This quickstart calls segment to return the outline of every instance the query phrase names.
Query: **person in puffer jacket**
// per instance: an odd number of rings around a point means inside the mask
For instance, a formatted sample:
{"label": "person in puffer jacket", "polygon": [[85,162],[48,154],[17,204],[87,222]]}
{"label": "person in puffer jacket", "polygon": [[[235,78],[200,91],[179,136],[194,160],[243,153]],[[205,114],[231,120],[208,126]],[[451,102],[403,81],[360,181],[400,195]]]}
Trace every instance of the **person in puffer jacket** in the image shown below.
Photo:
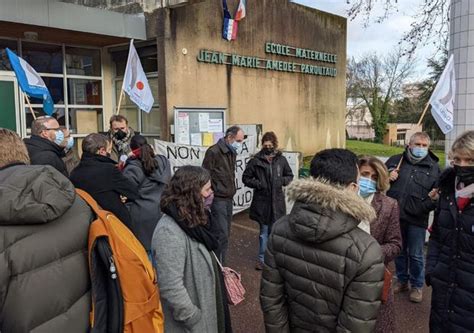
{"label": "person in puffer jacket", "polygon": [[312,178],[293,181],[287,188],[290,200],[295,201],[292,212],[276,222],[268,242],[261,284],[260,300],[267,332],[374,332],[382,292],[384,271],[383,256],[380,246],[374,238],[357,226],[362,221],[372,221],[375,217],[374,209],[357,194],[359,173],[357,165],[357,157],[350,151],[343,149],[328,149],[317,153],[312,160],[310,172]]}
{"label": "person in puffer jacket", "polygon": [[93,218],[92,212],[85,202],[77,196],[73,185],[65,176],[51,166],[31,165],[26,148],[17,134],[9,130],[0,128],[0,314],[0,331],[12,333],[87,333],[90,328],[89,315],[91,306],[90,287],[87,252],[89,226]]}

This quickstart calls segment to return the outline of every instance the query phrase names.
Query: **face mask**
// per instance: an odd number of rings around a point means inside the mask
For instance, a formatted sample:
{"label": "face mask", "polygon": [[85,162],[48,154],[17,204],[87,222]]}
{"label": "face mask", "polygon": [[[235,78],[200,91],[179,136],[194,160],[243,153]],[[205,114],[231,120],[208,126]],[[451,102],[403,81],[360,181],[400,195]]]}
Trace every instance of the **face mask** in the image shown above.
{"label": "face mask", "polygon": [[262,149],[264,154],[267,155],[272,155],[274,152],[274,148],[264,148]]}
{"label": "face mask", "polygon": [[54,142],[55,144],[60,145],[64,140],[64,134],[61,130],[57,130],[56,132],[55,130],[55,137],[56,135]]}
{"label": "face mask", "polygon": [[455,172],[458,179],[461,182],[466,186],[470,185],[470,184],[474,183],[474,166],[460,166],[455,164],[454,167]]}
{"label": "face mask", "polygon": [[412,147],[414,148],[410,148],[413,155],[418,158],[424,158],[428,153],[428,149],[426,148],[416,147]]}
{"label": "face mask", "polygon": [[359,195],[364,198],[365,198],[372,194],[376,192],[376,182],[371,179],[365,177],[361,177],[359,181]]}
{"label": "face mask", "polygon": [[238,150],[239,148],[240,150],[241,144],[241,143],[236,141],[234,141],[231,145],[237,152]]}
{"label": "face mask", "polygon": [[123,140],[127,135],[127,133],[126,132],[121,130],[120,128],[118,131],[114,133],[114,137],[118,140]]}
{"label": "face mask", "polygon": [[214,193],[211,193],[210,195],[204,198],[204,208],[208,210],[210,210],[211,206],[213,202],[214,197]]}
{"label": "face mask", "polygon": [[74,145],[74,141],[73,137],[69,137],[67,141],[66,147],[64,147],[68,150],[71,150],[72,149]]}

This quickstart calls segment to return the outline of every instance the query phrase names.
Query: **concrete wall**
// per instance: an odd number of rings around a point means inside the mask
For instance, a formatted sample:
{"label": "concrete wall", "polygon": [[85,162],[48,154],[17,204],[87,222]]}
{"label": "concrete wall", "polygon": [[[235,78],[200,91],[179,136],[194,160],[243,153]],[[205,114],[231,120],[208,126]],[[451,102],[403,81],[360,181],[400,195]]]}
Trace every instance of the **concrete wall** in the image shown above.
{"label": "concrete wall", "polygon": [[[273,130],[278,135],[281,147],[288,150],[302,151],[305,156],[324,148],[345,146],[345,100],[346,32],[346,19],[282,0],[263,0],[247,2],[247,16],[239,24],[237,41],[229,42],[222,39],[222,10],[220,1],[208,0],[203,2],[172,9],[164,9],[157,15],[158,69],[160,82],[159,99],[162,110],[167,113],[163,126],[172,124],[173,106],[200,107],[222,107],[227,109],[227,123],[263,124],[263,131]],[[310,60],[293,58],[265,53],[265,42],[271,42],[336,54],[338,58],[336,66],[338,73],[335,78],[296,73],[288,73],[197,62],[198,51],[205,49],[275,60],[288,61],[330,67],[335,65]],[[239,0],[228,0],[230,10],[233,16]]]}

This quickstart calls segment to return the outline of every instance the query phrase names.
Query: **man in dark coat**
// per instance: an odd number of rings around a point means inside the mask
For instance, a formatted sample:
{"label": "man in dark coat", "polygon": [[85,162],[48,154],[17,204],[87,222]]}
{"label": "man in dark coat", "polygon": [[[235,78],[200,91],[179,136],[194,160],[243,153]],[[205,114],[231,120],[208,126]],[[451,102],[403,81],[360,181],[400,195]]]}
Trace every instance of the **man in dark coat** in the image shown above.
{"label": "man in dark coat", "polygon": [[293,179],[293,174],[287,160],[283,155],[281,151],[277,150],[278,146],[278,141],[276,135],[272,132],[266,132],[262,138],[262,148],[248,163],[242,177],[242,181],[246,186],[254,189],[252,202],[250,208],[250,218],[259,223],[260,227],[259,242],[259,250],[258,259],[255,268],[260,271],[263,267],[264,255],[269,234],[271,233],[271,228],[274,222],[286,214],[286,207],[285,196],[283,190],[283,186],[287,186]]}
{"label": "man in dark coat", "polygon": [[384,268],[382,251],[376,240],[357,226],[362,220],[371,221],[375,218],[375,212],[371,206],[358,196],[358,177],[357,158],[351,151],[340,149],[330,149],[319,152],[312,160],[310,172],[314,179],[294,180],[287,188],[289,198],[295,201],[292,212],[275,223],[268,242],[261,284],[260,299],[267,332],[370,332],[374,330],[380,302],[383,285]]}
{"label": "man in dark coat", "polygon": [[24,139],[32,165],[50,165],[67,177],[68,173],[65,164],[61,158],[65,157],[64,146],[59,146],[64,140],[64,133],[56,119],[48,116],[39,117],[31,123],[31,137]]}
{"label": "man in dark coat", "polygon": [[235,179],[236,155],[241,148],[241,144],[244,139],[244,132],[239,126],[232,126],[225,132],[225,137],[221,139],[214,145],[208,148],[205,154],[202,166],[210,172],[212,186],[214,193],[214,199],[211,208],[211,218],[221,226],[222,232],[220,236],[220,247],[218,254],[222,263],[224,263],[228,245],[228,239],[230,235],[233,207],[233,197],[236,192]]}
{"label": "man in dark coat", "polygon": [[105,136],[101,134],[94,133],[87,136],[83,141],[82,146],[83,153],[80,164],[73,170],[70,178],[73,184],[77,187],[89,193],[98,203],[102,208],[111,212],[117,216],[129,229],[131,225],[131,217],[123,201],[126,200],[132,201],[138,198],[138,191],[137,186],[124,176],[118,169],[115,162],[108,157],[111,149],[111,144]]}
{"label": "man in dark coat", "polygon": [[432,299],[430,321],[430,332],[435,333],[453,332],[460,333],[474,332],[474,186],[474,131],[469,131],[464,133],[453,142],[452,152],[453,168],[447,169],[439,179],[439,199],[428,247],[426,270],[426,284],[432,287]]}
{"label": "man in dark coat", "polygon": [[139,133],[134,131],[128,124],[128,119],[122,115],[113,115],[110,119],[109,123],[110,127],[109,130],[106,134],[113,143],[111,152],[110,153],[110,158],[116,162],[124,164],[131,152],[130,143],[131,139],[134,135]]}
{"label": "man in dark coat", "polygon": [[59,332],[86,333],[90,330],[89,315],[91,306],[90,285],[87,253],[89,226],[93,219],[92,211],[85,202],[76,195],[74,187],[68,179],[51,166],[30,165],[26,147],[15,133],[5,129],[0,129],[0,240],[0,308],[0,331],[20,333],[35,332]]}
{"label": "man in dark coat", "polygon": [[438,158],[429,150],[430,142],[429,136],[423,132],[416,132],[410,139],[409,145],[403,154],[392,156],[386,163],[390,176],[391,186],[386,195],[398,201],[400,209],[400,221],[402,240],[402,250],[399,256],[395,259],[397,279],[397,283],[394,289],[394,293],[404,292],[409,290],[408,282],[410,282],[411,290],[409,298],[413,302],[418,303],[422,301],[422,289],[424,282],[424,255],[423,251],[429,214],[435,207],[435,203],[429,195],[436,185],[440,172],[438,164]]}

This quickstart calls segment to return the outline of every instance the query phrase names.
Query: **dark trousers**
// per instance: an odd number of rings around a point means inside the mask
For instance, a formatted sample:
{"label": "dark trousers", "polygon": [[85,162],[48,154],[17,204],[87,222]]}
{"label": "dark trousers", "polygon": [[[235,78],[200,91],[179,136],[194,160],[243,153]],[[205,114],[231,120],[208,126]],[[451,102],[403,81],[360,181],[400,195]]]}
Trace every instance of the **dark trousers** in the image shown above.
{"label": "dark trousers", "polygon": [[233,199],[214,198],[211,208],[211,216],[212,222],[220,226],[221,231],[219,237],[219,241],[220,245],[218,250],[216,254],[223,265],[224,265],[227,251],[228,247],[228,240],[230,236],[232,216],[233,206]]}

